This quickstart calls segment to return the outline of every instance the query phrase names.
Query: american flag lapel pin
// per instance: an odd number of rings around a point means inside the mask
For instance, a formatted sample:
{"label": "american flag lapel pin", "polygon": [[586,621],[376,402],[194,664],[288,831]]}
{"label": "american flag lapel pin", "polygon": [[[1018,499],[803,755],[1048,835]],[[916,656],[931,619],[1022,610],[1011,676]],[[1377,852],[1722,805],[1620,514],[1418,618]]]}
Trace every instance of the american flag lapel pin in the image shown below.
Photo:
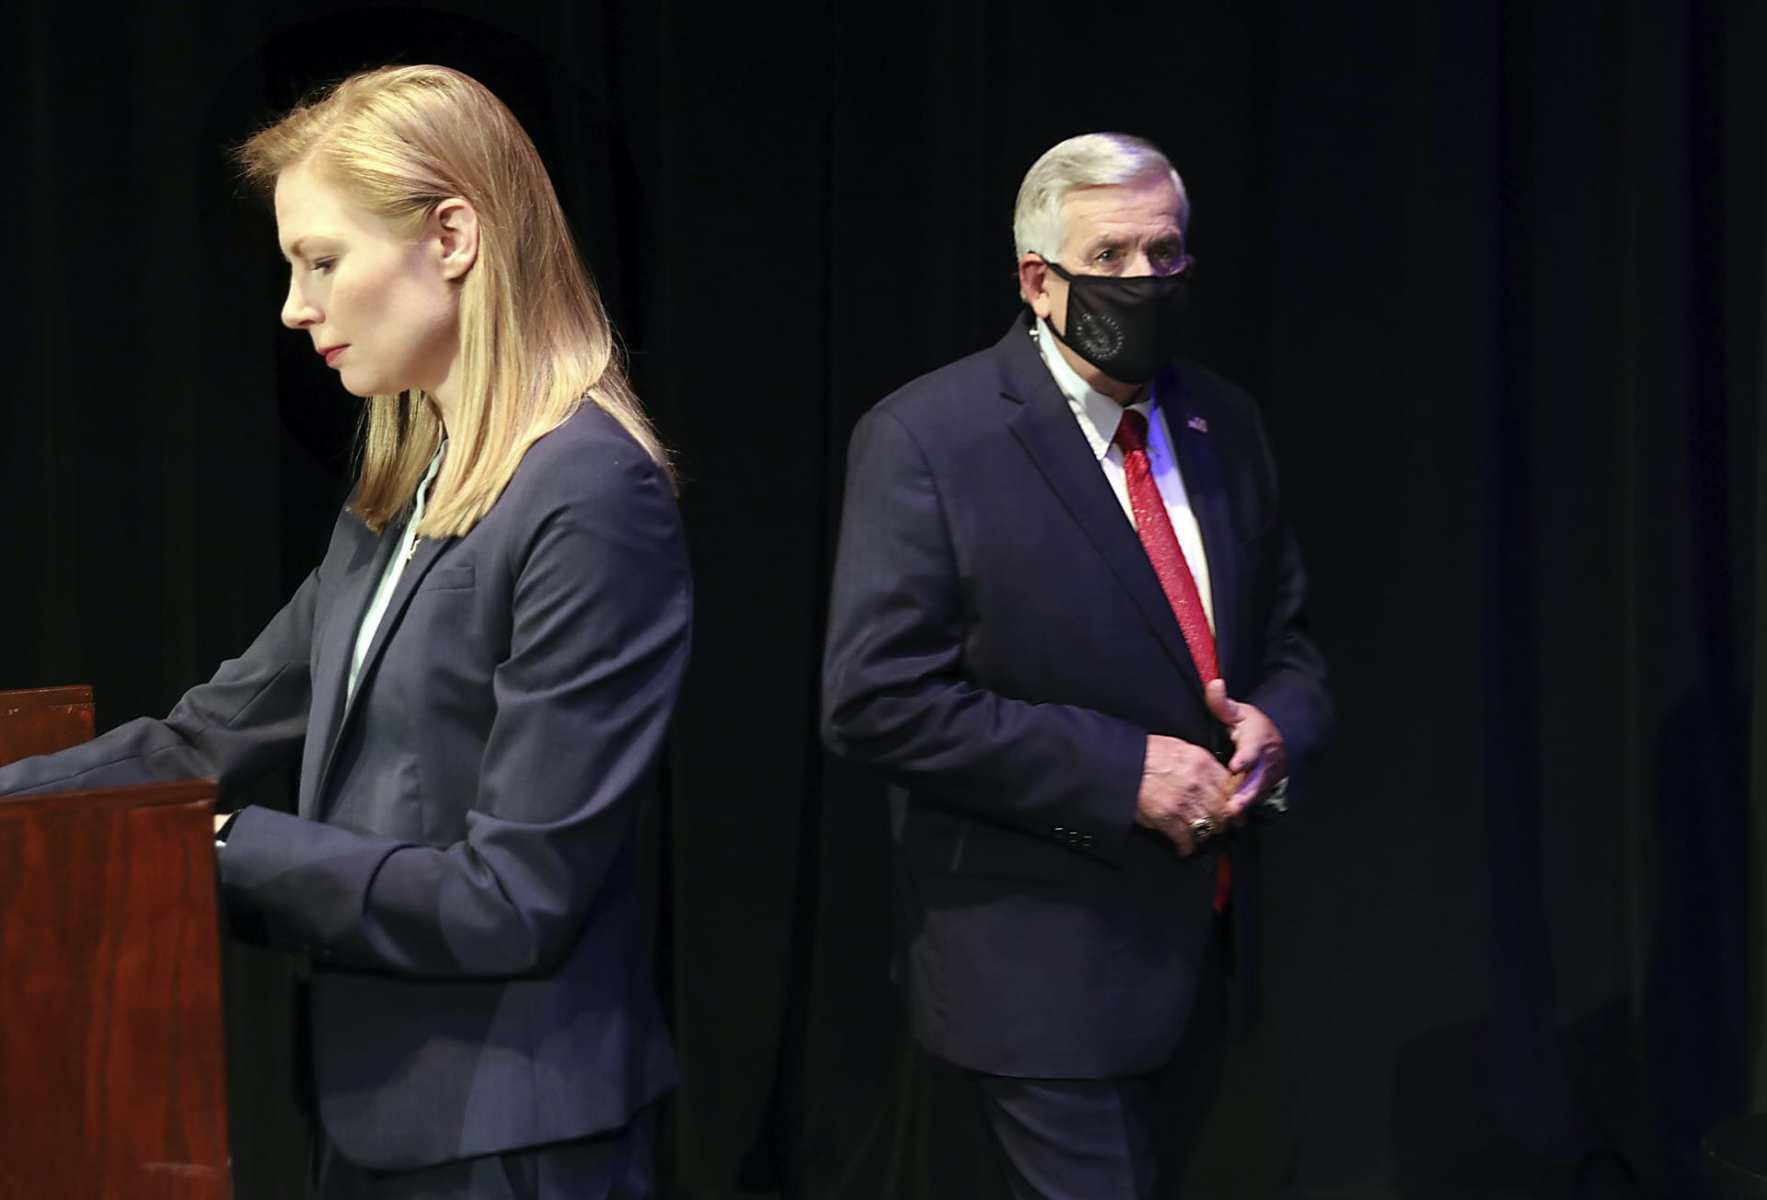
{"label": "american flag lapel pin", "polygon": [[1188,428],[1202,434],[1208,434],[1208,424],[1205,418],[1198,415],[1193,415],[1188,418],[1187,424]]}

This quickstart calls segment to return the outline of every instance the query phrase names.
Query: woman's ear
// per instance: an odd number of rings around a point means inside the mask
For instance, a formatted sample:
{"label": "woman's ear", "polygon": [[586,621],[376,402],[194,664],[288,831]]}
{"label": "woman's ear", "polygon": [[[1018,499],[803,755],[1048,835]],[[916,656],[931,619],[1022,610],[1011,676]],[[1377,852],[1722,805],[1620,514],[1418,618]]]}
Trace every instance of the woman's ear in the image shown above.
{"label": "woman's ear", "polygon": [[476,212],[470,203],[462,198],[452,197],[439,203],[431,214],[432,234],[438,249],[438,262],[444,278],[451,281],[463,278],[476,262],[479,246],[479,226]]}

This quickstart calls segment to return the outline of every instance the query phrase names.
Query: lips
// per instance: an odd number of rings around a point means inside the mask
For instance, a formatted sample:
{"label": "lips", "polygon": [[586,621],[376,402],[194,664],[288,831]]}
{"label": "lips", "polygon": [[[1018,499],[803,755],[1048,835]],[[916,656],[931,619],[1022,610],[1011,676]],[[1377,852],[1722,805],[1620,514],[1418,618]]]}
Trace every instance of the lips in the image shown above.
{"label": "lips", "polygon": [[319,349],[318,351],[328,366],[335,366],[339,356],[349,347],[347,343]]}

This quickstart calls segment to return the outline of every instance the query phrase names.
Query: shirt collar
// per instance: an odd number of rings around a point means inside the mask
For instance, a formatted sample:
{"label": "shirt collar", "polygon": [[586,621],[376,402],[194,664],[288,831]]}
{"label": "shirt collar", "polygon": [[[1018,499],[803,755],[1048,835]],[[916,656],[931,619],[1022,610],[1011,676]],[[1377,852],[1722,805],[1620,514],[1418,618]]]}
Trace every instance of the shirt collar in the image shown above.
{"label": "shirt collar", "polygon": [[[1093,388],[1083,379],[1060,352],[1054,335],[1045,319],[1038,318],[1036,340],[1040,355],[1074,414],[1096,458],[1103,461],[1111,447],[1125,408],[1114,400]],[[1151,426],[1157,401],[1154,386],[1150,384],[1139,402],[1130,406],[1143,414]]]}
{"label": "shirt collar", "polygon": [[414,530],[420,522],[427,504],[430,487],[438,473],[447,447],[447,439],[445,435],[439,443],[418,486],[414,499],[412,514],[408,521],[408,527]]}

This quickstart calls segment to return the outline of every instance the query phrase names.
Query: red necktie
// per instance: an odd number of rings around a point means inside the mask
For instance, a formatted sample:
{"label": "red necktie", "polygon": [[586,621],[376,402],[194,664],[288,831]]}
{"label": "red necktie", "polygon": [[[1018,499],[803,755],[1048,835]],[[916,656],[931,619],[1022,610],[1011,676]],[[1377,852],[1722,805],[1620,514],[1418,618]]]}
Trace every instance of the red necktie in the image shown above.
{"label": "red necktie", "polygon": [[[1177,620],[1200,678],[1206,683],[1220,677],[1214,639],[1197,587],[1154,479],[1146,450],[1147,418],[1136,409],[1125,409],[1114,440],[1123,452],[1127,489],[1136,530]],[[1220,854],[1214,908],[1219,913],[1225,906],[1231,886],[1231,869],[1224,849]]]}
{"label": "red necktie", "polygon": [[1153,478],[1146,449],[1147,419],[1136,409],[1126,409],[1113,441],[1123,450],[1128,495],[1137,532],[1176,617],[1198,673],[1205,684],[1219,676],[1214,639],[1196,584],[1175,534],[1167,510]]}

